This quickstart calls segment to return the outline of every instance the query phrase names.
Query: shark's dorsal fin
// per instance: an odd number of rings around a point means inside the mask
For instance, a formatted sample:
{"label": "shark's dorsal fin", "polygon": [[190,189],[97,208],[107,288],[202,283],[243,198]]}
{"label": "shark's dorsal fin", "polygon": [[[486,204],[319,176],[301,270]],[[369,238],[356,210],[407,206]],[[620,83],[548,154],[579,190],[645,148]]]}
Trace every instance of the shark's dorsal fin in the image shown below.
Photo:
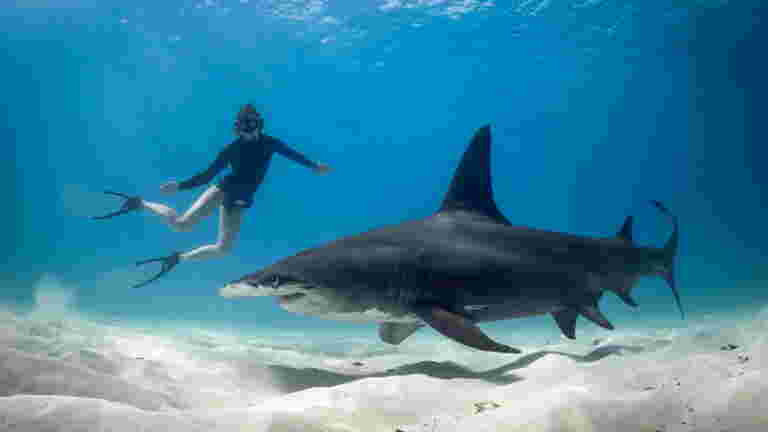
{"label": "shark's dorsal fin", "polygon": [[490,124],[482,127],[476,132],[459,165],[455,172],[448,192],[445,197],[439,212],[466,211],[478,213],[491,218],[500,223],[509,224],[509,222],[498,209],[493,198],[490,159],[491,135]]}

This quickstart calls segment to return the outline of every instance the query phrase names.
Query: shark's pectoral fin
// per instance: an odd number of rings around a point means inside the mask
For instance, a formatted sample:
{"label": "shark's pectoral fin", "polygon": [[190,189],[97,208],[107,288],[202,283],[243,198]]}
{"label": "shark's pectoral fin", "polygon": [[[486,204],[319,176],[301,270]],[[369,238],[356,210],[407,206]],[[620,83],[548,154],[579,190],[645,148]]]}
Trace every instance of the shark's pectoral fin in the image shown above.
{"label": "shark's pectoral fin", "polygon": [[384,322],[379,325],[379,335],[382,341],[389,344],[396,345],[400,344],[404,340],[425,325],[418,323],[400,323]]}
{"label": "shark's pectoral fin", "polygon": [[607,329],[612,330],[615,328],[599,310],[596,306],[592,305],[583,305],[577,307],[580,314],[591,321],[600,326]]}
{"label": "shark's pectoral fin", "polygon": [[520,350],[495,342],[489,337],[474,323],[470,320],[460,315],[450,311],[440,306],[432,304],[422,304],[412,307],[413,311],[425,322],[443,335],[460,343],[480,350],[505,353],[520,353]]}
{"label": "shark's pectoral fin", "polygon": [[561,311],[552,313],[552,315],[556,322],[558,326],[566,337],[570,339],[575,339],[575,330],[577,318],[580,312],[576,309],[570,308]]}

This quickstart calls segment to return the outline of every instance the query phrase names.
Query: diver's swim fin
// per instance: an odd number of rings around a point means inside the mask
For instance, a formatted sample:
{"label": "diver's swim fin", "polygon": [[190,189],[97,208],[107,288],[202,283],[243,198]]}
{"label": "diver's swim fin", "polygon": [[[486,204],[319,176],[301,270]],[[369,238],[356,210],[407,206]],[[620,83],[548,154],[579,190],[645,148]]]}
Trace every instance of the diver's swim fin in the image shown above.
{"label": "diver's swim fin", "polygon": [[119,210],[102,216],[96,216],[90,217],[95,220],[100,220],[107,219],[133,211],[141,209],[142,205],[141,206],[142,201],[139,196],[131,196],[117,192],[111,191],[104,191],[105,194],[117,196],[125,199],[125,201]]}
{"label": "diver's swim fin", "polygon": [[156,258],[146,260],[137,262],[136,265],[139,266],[149,263],[154,262],[162,262],[161,270],[158,274],[151,278],[143,282],[133,286],[133,288],[137,288],[142,287],[156,280],[167,273],[175,267],[180,261],[180,252],[175,252],[171,255],[166,257]]}

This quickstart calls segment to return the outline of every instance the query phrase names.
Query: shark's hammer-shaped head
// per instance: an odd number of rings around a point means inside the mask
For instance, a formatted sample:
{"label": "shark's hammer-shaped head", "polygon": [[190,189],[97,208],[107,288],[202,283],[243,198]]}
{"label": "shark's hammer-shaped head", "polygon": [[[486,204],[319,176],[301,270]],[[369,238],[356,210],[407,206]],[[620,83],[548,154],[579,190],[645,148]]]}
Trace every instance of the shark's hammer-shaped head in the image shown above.
{"label": "shark's hammer-shaped head", "polygon": [[244,297],[269,296],[277,296],[285,299],[289,299],[293,297],[302,296],[314,288],[314,285],[310,282],[285,273],[278,270],[272,266],[247,275],[237,280],[230,282],[220,289],[220,295],[227,298]]}
{"label": "shark's hammer-shaped head", "polygon": [[365,259],[360,250],[329,245],[306,250],[292,256],[286,257],[270,265],[257,270],[227,284],[218,291],[220,295],[227,298],[269,296],[279,297],[281,304],[309,295],[313,297],[329,295],[329,291],[340,288],[360,286],[360,281],[354,277],[362,273],[360,269],[372,266],[373,258]]}

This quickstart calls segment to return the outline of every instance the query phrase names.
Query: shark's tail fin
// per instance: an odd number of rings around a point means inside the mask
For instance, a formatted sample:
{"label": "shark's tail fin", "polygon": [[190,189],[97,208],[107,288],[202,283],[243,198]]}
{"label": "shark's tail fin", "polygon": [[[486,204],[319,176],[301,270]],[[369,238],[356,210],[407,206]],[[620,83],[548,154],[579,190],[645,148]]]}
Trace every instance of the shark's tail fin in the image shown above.
{"label": "shark's tail fin", "polygon": [[673,225],[673,232],[663,248],[663,269],[659,271],[659,275],[665,279],[673,293],[677,306],[683,319],[685,318],[679,293],[676,288],[675,273],[675,259],[677,254],[679,235],[679,226],[677,218],[659,201],[651,201],[655,206],[670,219]]}

